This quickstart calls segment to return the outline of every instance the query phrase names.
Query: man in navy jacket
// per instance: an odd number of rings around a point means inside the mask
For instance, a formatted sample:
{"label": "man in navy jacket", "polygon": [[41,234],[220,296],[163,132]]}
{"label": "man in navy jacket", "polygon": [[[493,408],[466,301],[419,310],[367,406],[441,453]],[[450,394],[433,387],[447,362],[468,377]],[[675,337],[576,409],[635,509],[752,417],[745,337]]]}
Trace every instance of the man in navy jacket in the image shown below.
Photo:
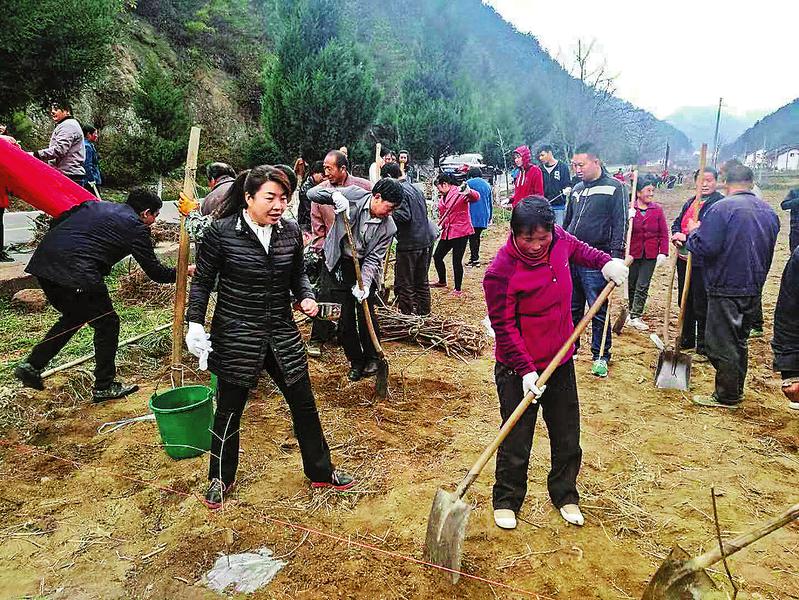
{"label": "man in navy jacket", "polygon": [[778,217],[771,207],[752,193],[753,175],[751,169],[742,165],[732,165],[726,172],[727,197],[708,209],[700,223],[693,223],[686,245],[689,251],[702,260],[704,268],[703,274],[708,297],[706,332],[706,345],[708,357],[716,370],[715,391],[711,396],[694,396],[694,402],[704,406],[736,407],[742,400],[748,360],[748,338],[759,307],[760,295],[770,267],[780,226]]}

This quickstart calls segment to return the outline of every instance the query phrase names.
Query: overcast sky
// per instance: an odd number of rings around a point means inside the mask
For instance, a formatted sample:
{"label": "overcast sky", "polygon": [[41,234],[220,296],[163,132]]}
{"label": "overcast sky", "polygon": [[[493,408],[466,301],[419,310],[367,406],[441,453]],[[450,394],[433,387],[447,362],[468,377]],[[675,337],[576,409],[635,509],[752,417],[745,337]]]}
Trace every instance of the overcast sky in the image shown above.
{"label": "overcast sky", "polygon": [[485,0],[520,31],[532,33],[552,56],[567,55],[578,39],[597,40],[612,72],[618,73],[617,95],[664,118],[680,107],[715,105],[721,96],[731,113],[765,108],[769,113],[799,96],[799,0],[760,0],[755,3],[733,2],[703,2],[699,0],[674,0],[661,2],[577,0],[562,3],[540,0]]}

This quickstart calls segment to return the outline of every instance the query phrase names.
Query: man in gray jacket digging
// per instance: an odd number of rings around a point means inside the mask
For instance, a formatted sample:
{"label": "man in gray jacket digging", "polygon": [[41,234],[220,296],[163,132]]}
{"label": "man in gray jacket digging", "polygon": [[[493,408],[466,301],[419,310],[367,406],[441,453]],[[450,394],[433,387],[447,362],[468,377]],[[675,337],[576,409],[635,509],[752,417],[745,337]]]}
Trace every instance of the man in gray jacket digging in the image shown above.
{"label": "man in gray jacket digging", "polygon": [[[337,188],[315,187],[308,191],[308,198],[313,202],[335,206],[336,218],[326,238],[324,247],[325,265],[332,275],[351,288],[352,292],[344,297],[339,325],[343,348],[350,363],[348,378],[352,381],[376,374],[379,366],[377,353],[368,332],[362,301],[366,299],[378,339],[380,334],[374,309],[374,302],[382,275],[382,265],[389,246],[397,230],[391,214],[403,199],[402,185],[394,179],[385,178],[378,181],[370,192],[356,186]],[[345,210],[348,215],[355,246],[354,254],[348,240],[343,215]],[[363,291],[358,284],[355,272],[354,259],[359,261],[363,283]]]}

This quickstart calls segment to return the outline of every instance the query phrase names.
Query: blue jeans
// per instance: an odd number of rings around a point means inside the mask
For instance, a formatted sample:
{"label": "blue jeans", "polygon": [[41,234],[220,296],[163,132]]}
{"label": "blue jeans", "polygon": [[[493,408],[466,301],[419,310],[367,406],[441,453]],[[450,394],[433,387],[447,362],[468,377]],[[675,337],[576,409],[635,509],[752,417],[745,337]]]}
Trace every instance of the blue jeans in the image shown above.
{"label": "blue jeans", "polygon": [[554,206],[552,207],[555,217],[555,223],[558,225],[563,226],[564,221],[565,217],[566,207],[564,206]]}
{"label": "blue jeans", "polygon": [[[571,271],[573,286],[572,304],[571,306],[573,322],[575,326],[584,316],[586,303],[590,306],[597,298],[607,283],[600,270],[596,270],[572,264]],[[607,316],[607,304],[606,302],[592,319],[592,341],[591,346],[593,360],[599,359],[601,342]],[[610,361],[612,341],[612,333],[608,330],[603,357],[606,361]],[[579,338],[575,348],[579,348]]]}

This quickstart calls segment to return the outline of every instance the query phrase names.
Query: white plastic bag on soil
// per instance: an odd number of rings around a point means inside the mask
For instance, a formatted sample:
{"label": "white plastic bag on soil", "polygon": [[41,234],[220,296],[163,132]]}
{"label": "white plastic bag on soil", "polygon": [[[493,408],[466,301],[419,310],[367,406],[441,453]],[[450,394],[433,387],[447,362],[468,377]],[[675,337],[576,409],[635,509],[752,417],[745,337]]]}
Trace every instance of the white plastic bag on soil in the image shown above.
{"label": "white plastic bag on soil", "polygon": [[276,575],[287,563],[283,561],[272,558],[272,551],[264,547],[253,553],[244,553],[227,556],[223,555],[215,562],[214,567],[203,577],[203,584],[216,592],[223,592],[231,586],[235,586],[235,592],[252,593],[271,582]]}

